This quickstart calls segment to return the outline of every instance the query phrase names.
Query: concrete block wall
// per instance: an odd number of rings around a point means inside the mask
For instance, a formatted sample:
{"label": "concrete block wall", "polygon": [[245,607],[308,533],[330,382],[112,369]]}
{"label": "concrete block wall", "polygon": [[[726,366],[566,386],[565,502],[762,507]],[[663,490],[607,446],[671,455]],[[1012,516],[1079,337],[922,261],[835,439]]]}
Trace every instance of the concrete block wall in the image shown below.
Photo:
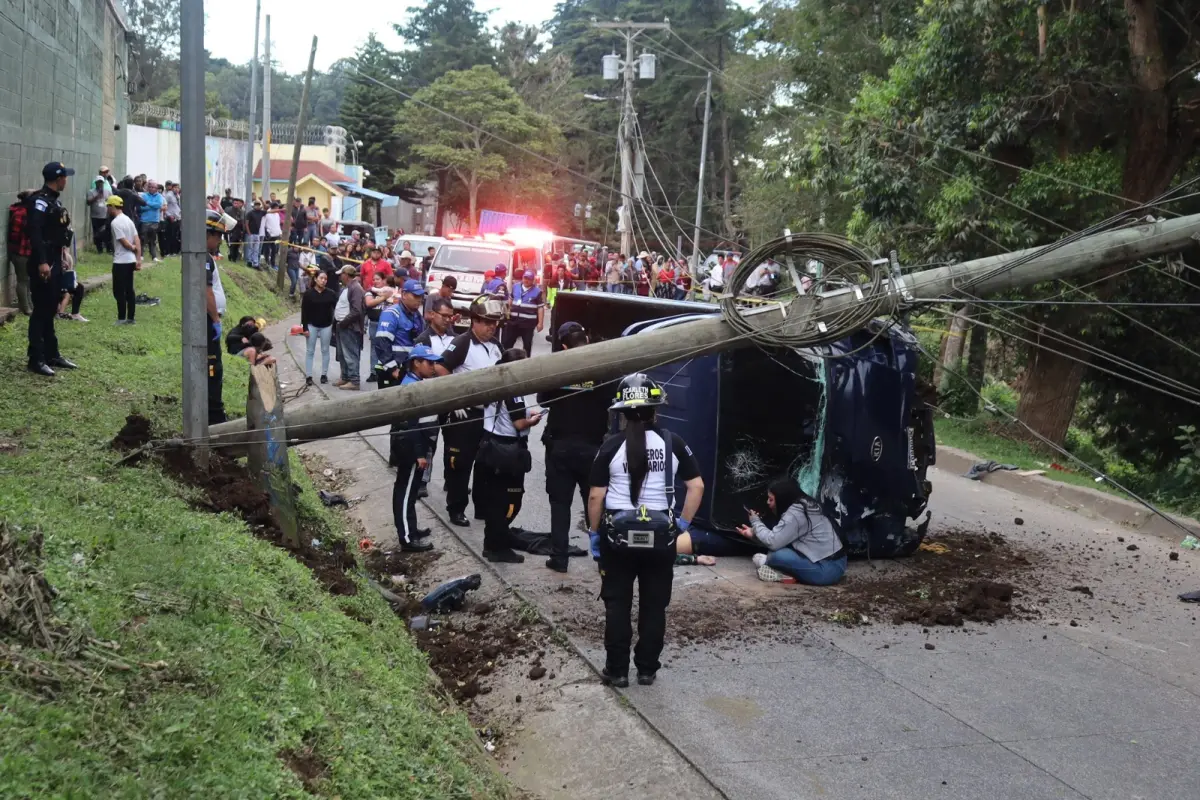
{"label": "concrete block wall", "polygon": [[[125,167],[125,133],[129,104],[125,88],[128,82],[129,58],[118,0],[0,0],[0,196],[5,210],[20,189],[40,187],[42,165],[56,159],[77,170],[63,199],[73,217],[77,236],[88,237],[86,188],[102,163],[108,165],[119,178]],[[0,225],[0,247],[7,227]]]}

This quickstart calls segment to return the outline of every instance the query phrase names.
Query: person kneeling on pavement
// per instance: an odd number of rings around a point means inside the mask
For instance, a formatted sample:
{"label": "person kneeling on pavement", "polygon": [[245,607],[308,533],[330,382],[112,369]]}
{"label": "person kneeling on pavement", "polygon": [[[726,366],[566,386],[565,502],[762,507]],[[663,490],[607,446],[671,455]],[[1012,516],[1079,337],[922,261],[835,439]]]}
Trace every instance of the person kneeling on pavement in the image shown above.
{"label": "person kneeling on pavement", "polygon": [[771,551],[766,554],[758,553],[753,556],[760,580],[777,582],[792,578],[801,583],[819,586],[831,585],[838,582],[846,570],[847,556],[834,524],[822,511],[818,503],[804,492],[792,476],[782,476],[768,486],[767,503],[779,522],[769,529],[755,510],[749,510],[750,525],[738,527],[738,532],[747,539],[759,542]]}
{"label": "person kneeling on pavement", "polygon": [[[430,535],[430,530],[418,527],[416,509],[420,485],[430,457],[429,428],[436,428],[437,416],[429,416],[416,421],[408,420],[394,424],[391,436],[391,450],[397,469],[392,501],[394,519],[401,550],[408,552],[423,552],[433,549],[433,544],[421,540]],[[442,357],[424,345],[417,345],[408,352],[403,368],[397,366],[387,374],[389,384],[410,385],[436,376],[435,365],[442,361]]]}
{"label": "person kneeling on pavement", "polygon": [[[532,459],[528,446],[529,430],[541,422],[543,413],[527,408],[523,398],[517,397],[490,403],[484,408],[484,432],[479,448],[475,477],[485,525],[483,548],[483,556],[490,562],[523,563],[524,557],[512,550],[509,530],[512,522],[521,509],[525,477],[532,467]],[[528,355],[523,349],[511,348],[504,352],[498,363],[503,364],[525,359]]]}

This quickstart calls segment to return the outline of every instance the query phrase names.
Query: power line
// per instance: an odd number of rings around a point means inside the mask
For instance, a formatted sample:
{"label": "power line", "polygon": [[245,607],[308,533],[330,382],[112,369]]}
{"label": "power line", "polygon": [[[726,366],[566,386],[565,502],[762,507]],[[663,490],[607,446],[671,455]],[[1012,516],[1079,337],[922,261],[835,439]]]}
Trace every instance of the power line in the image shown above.
{"label": "power line", "polygon": [[[387,84],[358,70],[356,60],[350,59],[360,76],[410,101],[427,108],[471,130],[485,135],[546,163],[586,182],[604,188],[613,189],[612,185],[578,172],[532,149],[511,141],[433,105],[417,98],[410,94]],[[718,240],[722,239],[718,233],[705,229],[701,229]]]}
{"label": "power line", "polygon": [[[1123,485],[1039,433],[1028,424],[998,406],[992,406],[1001,414],[1022,427],[1046,446],[1081,466],[1095,476],[1111,484],[1150,511],[1190,536],[1191,531],[1171,517]],[[974,386],[962,375],[952,368],[944,367],[944,369],[959,380],[983,402],[989,403],[980,390]],[[930,359],[934,358],[919,341],[914,345]]]}

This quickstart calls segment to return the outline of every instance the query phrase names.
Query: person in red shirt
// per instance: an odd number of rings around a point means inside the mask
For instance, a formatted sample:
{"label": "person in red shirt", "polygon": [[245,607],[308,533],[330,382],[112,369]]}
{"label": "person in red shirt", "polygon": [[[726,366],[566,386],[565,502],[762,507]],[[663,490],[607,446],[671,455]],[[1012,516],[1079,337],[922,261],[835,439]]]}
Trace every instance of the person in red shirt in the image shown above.
{"label": "person in red shirt", "polygon": [[360,270],[364,287],[373,287],[373,275],[377,273],[382,274],[385,280],[395,274],[391,263],[383,259],[382,248],[378,246],[372,246],[368,259],[362,263]]}

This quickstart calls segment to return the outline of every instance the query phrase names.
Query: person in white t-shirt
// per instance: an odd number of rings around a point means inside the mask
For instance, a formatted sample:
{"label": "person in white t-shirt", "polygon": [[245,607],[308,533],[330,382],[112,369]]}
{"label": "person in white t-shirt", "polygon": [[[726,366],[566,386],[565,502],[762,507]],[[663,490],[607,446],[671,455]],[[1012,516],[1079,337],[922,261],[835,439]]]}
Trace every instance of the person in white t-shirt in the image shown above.
{"label": "person in white t-shirt", "polygon": [[123,213],[123,199],[118,195],[113,194],[107,199],[106,204],[110,220],[109,227],[112,239],[113,254],[112,281],[113,292],[117,305],[118,325],[134,325],[135,307],[134,272],[141,270],[141,246],[136,227],[132,219]]}

